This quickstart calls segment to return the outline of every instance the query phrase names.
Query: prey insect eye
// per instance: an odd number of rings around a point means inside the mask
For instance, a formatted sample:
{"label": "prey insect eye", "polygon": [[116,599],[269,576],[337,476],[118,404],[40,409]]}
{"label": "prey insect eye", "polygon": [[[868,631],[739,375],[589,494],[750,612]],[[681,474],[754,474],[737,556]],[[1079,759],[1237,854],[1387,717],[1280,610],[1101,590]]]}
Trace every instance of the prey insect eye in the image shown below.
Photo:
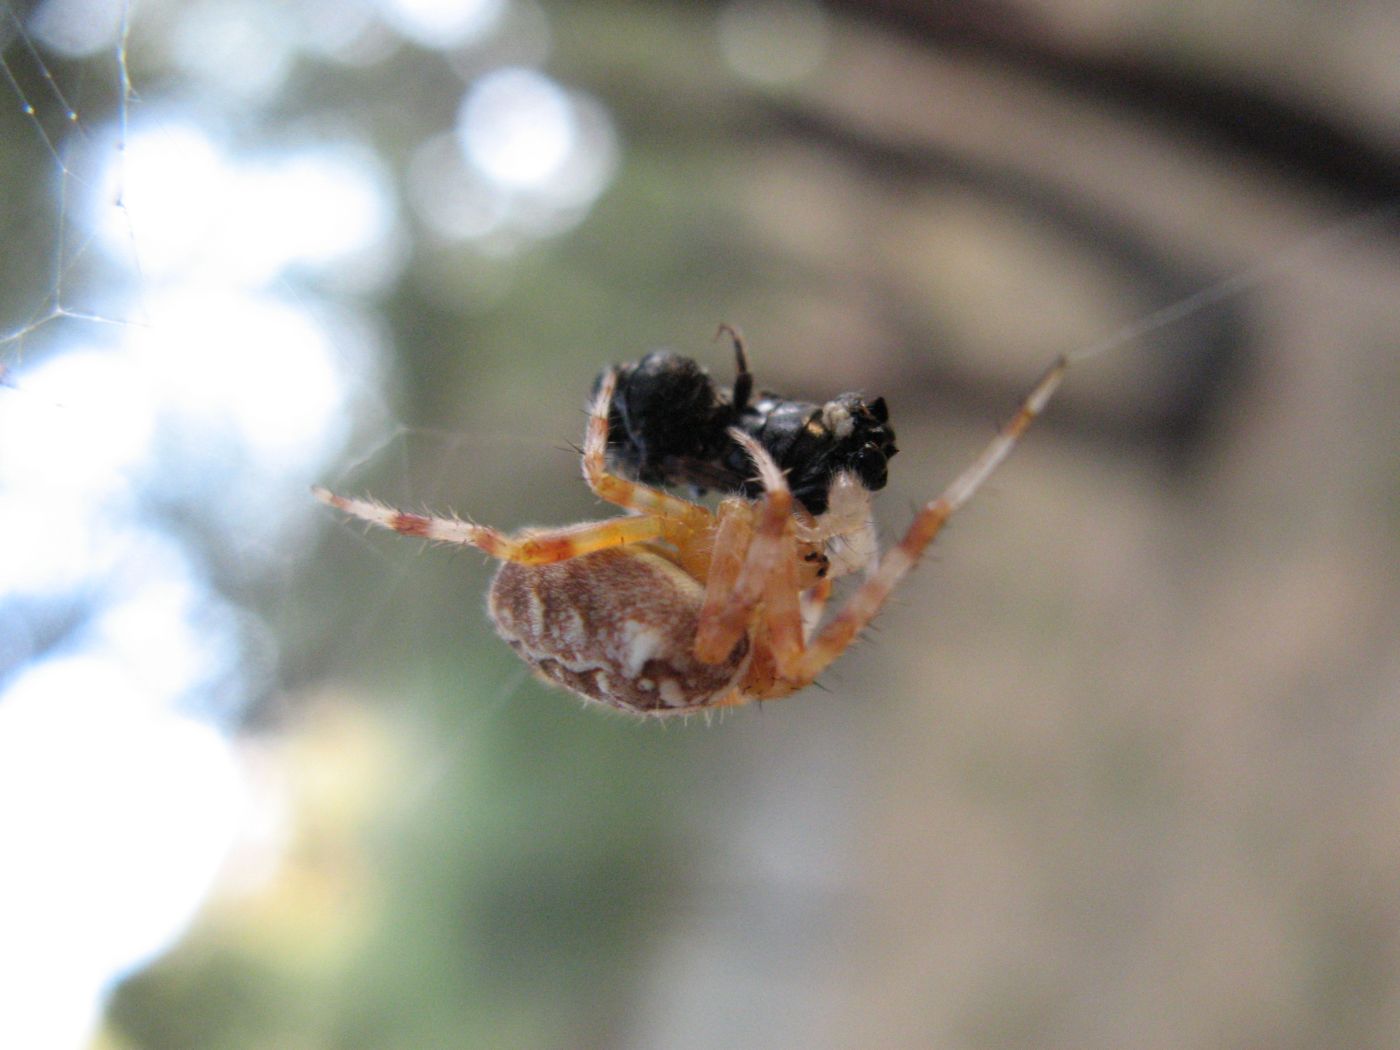
{"label": "prey insect eye", "polygon": [[873,444],[867,444],[858,451],[852,461],[852,466],[866,488],[876,490],[884,487],[888,479],[888,456]]}

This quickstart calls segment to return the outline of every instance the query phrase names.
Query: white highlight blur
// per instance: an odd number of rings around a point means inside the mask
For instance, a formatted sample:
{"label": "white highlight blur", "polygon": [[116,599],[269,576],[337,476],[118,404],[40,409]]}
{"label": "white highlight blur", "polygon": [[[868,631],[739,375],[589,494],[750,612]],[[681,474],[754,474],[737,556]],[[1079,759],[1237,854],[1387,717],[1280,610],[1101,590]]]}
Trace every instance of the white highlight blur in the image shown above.
{"label": "white highlight blur", "polygon": [[278,5],[255,0],[185,0],[177,10],[169,42],[171,56],[184,75],[209,90],[244,104],[272,99],[283,87],[296,59],[295,39],[286,32],[286,12]]}
{"label": "white highlight blur", "polygon": [[500,22],[507,8],[506,0],[377,0],[377,5],[384,20],[405,38],[422,47],[440,49],[453,49],[474,43],[491,32]]}
{"label": "white highlight blur", "polygon": [[162,950],[187,925],[226,854],[248,803],[243,780],[225,741],[209,726],[172,714],[124,662],[99,646],[94,651],[31,664],[8,688],[0,705],[0,878],[0,986],[5,989],[6,1008],[0,1012],[0,1045],[31,1048],[75,1047],[94,1022],[102,994],[114,976],[129,971]]}
{"label": "white highlight blur", "polygon": [[460,104],[454,142],[443,135],[425,142],[414,156],[409,175],[409,198],[423,222],[444,238],[474,240],[482,251],[509,251],[531,241],[559,234],[582,220],[613,177],[617,163],[617,137],[604,107],[582,93],[569,91],[537,70],[508,66],[483,75],[470,85]]}
{"label": "white highlight blur", "polygon": [[134,245],[146,280],[205,281],[246,286],[266,285],[290,270],[333,272],[344,282],[346,270],[359,275],[355,290],[368,292],[395,278],[403,258],[386,175],[370,150],[352,143],[338,142],[244,159],[231,157],[210,132],[188,120],[173,118],[132,128],[126,142],[125,163],[110,165],[92,220],[103,246],[115,258],[123,258]]}
{"label": "white highlight blur", "polygon": [[[74,163],[105,163],[96,176],[69,183],[71,215],[89,223],[97,249],[136,274],[137,299],[109,302],[106,313],[139,319],[124,325],[55,324],[42,352],[9,364],[0,434],[0,609],[22,611],[2,645],[17,669],[0,688],[0,1037],[0,1047],[76,1049],[88,1039],[113,982],[167,948],[181,934],[212,885],[221,862],[249,820],[248,790],[232,743],[216,727],[223,716],[234,716],[256,689],[258,625],[221,598],[205,562],[215,559],[251,581],[276,571],[316,510],[306,491],[348,439],[352,384],[374,385],[372,326],[319,290],[373,291],[396,276],[404,251],[387,178],[371,151],[344,139],[249,155],[237,154],[215,128],[151,101],[118,150],[95,128],[76,147]],[[52,653],[41,648],[55,631],[64,645]]]}
{"label": "white highlight blur", "polygon": [[[9,397],[0,418],[0,475],[7,491],[26,489],[44,504],[49,499],[62,501],[76,494],[86,500],[123,494],[129,490],[130,474],[150,453],[156,421],[153,393],[128,362],[96,349],[78,349],[43,361],[23,373],[27,397]],[[12,572],[28,571],[9,559],[0,559],[0,590]],[[7,549],[1,530],[0,549]],[[8,518],[0,517],[0,531]]]}
{"label": "white highlight blur", "polygon": [[303,480],[337,450],[346,433],[340,422],[346,409],[337,353],[328,335],[305,306],[271,296],[217,288],[181,288],[153,303],[151,327],[130,330],[130,360],[156,391],[168,422],[182,443],[206,452],[226,444],[229,457],[260,474],[285,472]]}
{"label": "white highlight blur", "polygon": [[577,128],[569,98],[555,82],[536,71],[522,68],[504,68],[479,78],[464,97],[457,128],[467,160],[489,178],[507,189],[537,189],[559,178],[564,164],[576,146]]}
{"label": "white highlight blur", "polygon": [[26,28],[45,48],[69,58],[89,57],[110,48],[118,42],[125,0],[43,0],[28,18]]}

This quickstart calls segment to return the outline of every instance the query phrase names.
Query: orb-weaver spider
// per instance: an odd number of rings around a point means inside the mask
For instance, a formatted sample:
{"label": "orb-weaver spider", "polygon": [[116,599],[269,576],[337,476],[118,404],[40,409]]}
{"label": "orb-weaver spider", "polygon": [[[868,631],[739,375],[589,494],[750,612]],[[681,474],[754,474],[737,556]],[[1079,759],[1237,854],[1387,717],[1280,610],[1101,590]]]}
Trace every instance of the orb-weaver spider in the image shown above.
{"label": "orb-weaver spider", "polygon": [[[921,507],[900,543],[878,557],[873,541],[868,491],[850,471],[833,476],[824,512],[815,516],[795,501],[784,474],[758,440],[738,428],[728,434],[749,455],[763,491],[755,498],[727,495],[713,510],[660,489],[608,472],[609,415],[618,371],[605,371],[598,385],[588,420],[582,459],[583,477],[597,496],[632,513],[622,517],[555,528],[529,528],[510,535],[460,519],[407,513],[369,499],[344,498],[318,486],[316,497],[354,517],[410,536],[476,547],[502,562],[489,591],[489,613],[499,633],[539,675],[587,699],[643,716],[684,714],[788,696],[813,682],[865,628],[951,516],[971,498],[1046,405],[1069,365],[1060,357],[1040,379],[1015,414],[974,461],[935,499]],[[833,618],[821,623],[834,576],[865,569],[866,575]]]}

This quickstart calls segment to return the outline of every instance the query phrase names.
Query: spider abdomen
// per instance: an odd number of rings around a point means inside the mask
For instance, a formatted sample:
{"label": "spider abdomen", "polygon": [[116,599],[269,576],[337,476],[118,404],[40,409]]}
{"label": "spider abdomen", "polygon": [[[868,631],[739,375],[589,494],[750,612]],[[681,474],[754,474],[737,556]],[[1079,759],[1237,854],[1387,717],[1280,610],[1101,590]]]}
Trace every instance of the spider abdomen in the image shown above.
{"label": "spider abdomen", "polygon": [[492,583],[487,606],[499,633],[538,674],[586,698],[636,713],[666,714],[710,706],[734,690],[748,666],[749,638],[743,637],[722,663],[702,663],[692,653],[704,594],[702,584],[673,563],[644,548],[631,546],[606,549],[549,565],[504,562]]}

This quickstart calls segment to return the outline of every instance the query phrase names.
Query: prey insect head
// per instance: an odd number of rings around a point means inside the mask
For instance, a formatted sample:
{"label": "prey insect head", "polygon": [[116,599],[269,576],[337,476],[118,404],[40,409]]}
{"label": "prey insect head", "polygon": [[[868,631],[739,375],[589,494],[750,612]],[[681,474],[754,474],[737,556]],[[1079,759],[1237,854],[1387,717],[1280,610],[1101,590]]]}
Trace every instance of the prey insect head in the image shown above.
{"label": "prey insect head", "polygon": [[888,410],[883,397],[868,401],[859,393],[844,393],[822,405],[793,401],[766,392],[748,409],[738,425],[763,445],[787,474],[794,497],[815,516],[826,512],[831,481],[841,472],[853,474],[868,491],[884,488],[888,479],[888,460],[897,453],[893,430],[888,424]]}

